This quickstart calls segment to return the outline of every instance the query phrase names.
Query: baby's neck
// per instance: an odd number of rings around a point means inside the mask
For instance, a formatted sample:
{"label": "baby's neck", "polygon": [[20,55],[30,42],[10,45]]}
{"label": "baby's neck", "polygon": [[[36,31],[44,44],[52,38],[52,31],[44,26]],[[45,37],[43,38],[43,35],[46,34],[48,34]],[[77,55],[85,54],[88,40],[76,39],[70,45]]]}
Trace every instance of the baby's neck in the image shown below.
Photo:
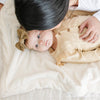
{"label": "baby's neck", "polygon": [[57,46],[57,38],[54,36],[57,34],[53,33],[53,43],[52,48],[55,50]]}

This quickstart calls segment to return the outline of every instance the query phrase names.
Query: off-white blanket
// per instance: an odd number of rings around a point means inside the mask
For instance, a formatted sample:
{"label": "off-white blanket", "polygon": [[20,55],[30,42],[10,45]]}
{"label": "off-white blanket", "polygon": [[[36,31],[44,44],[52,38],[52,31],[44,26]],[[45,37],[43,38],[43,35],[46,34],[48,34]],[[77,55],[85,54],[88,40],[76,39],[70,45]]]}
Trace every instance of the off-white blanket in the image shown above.
{"label": "off-white blanket", "polygon": [[55,60],[50,56],[49,52],[39,53],[31,50],[26,50],[23,52],[22,52],[15,48],[15,44],[18,40],[17,33],[16,34],[17,29],[19,26],[19,24],[14,13],[14,0],[7,0],[7,1],[4,7],[0,13],[0,31],[1,49],[0,47],[1,54],[0,58],[1,58],[0,62],[2,62],[0,66],[0,98],[2,97],[6,97],[12,95],[28,92],[34,89],[40,89],[47,88],[58,89],[67,93],[71,93],[73,95],[78,96],[82,96],[88,93],[100,93],[100,62],[88,64],[70,64],[68,63],[66,64],[62,67],[55,65]]}

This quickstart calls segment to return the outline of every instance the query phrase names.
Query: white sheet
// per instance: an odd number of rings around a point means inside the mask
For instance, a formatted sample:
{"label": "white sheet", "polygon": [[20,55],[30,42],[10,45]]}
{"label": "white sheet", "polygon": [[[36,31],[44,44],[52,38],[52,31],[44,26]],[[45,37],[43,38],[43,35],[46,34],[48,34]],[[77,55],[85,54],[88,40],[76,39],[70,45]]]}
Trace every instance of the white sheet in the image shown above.
{"label": "white sheet", "polygon": [[15,48],[15,44],[18,40],[16,31],[19,26],[19,24],[14,13],[14,0],[7,0],[7,1],[4,7],[0,13],[0,30],[1,48],[2,46],[1,51],[2,51],[1,56],[0,55],[2,61],[0,61],[2,65],[0,67],[1,72],[0,75],[0,97],[5,97],[17,94],[28,92],[35,89],[39,89],[48,88],[57,89],[69,93],[74,96],[83,96],[87,94],[88,93],[100,93],[100,62],[88,64],[66,64],[62,67],[57,66],[55,65],[55,61],[50,55],[48,52],[40,53],[33,51],[26,50],[23,52],[22,52]]}
{"label": "white sheet", "polygon": [[69,94],[68,94],[65,92],[53,89],[38,89],[31,91],[31,92],[18,95],[11,96],[6,98],[0,99],[1,100],[100,100],[100,95],[96,94],[95,95],[93,94],[88,94],[83,97],[79,97],[73,96]]}

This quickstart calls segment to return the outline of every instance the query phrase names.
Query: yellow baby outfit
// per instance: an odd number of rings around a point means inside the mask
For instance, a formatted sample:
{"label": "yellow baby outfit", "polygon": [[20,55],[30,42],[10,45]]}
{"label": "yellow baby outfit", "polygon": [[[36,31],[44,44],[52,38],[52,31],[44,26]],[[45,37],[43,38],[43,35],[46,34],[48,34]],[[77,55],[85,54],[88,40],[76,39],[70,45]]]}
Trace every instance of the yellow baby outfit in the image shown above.
{"label": "yellow baby outfit", "polygon": [[[87,19],[93,14],[90,13],[77,11],[71,15],[69,19],[68,16],[69,18],[69,12],[66,16],[62,23],[61,27],[57,29],[54,30],[54,32],[56,32],[57,43],[57,47],[55,51],[50,54],[55,58],[58,65],[62,65],[60,64],[68,62],[73,63],[86,63],[95,62],[100,60],[100,38],[94,43],[90,43],[82,40],[82,39],[79,38],[79,26]],[[84,31],[85,33],[87,29],[85,28],[82,34],[84,34]]]}

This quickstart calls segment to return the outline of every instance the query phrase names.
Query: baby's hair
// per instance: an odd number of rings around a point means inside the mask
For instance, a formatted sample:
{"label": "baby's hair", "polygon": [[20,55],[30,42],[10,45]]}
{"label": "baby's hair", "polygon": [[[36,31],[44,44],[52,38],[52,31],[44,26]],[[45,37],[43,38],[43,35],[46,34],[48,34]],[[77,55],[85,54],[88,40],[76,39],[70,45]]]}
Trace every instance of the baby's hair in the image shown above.
{"label": "baby's hair", "polygon": [[28,31],[33,30],[47,30],[52,28],[59,24],[64,18],[68,10],[69,4],[69,0],[15,0],[15,13],[17,17],[17,18],[22,26]]}
{"label": "baby's hair", "polygon": [[26,30],[22,27],[20,27],[17,31],[18,39],[19,37],[19,42],[17,42],[15,46],[16,46],[16,48],[22,51],[24,51],[25,48],[27,48],[25,44],[25,42],[28,38],[28,34]]}

